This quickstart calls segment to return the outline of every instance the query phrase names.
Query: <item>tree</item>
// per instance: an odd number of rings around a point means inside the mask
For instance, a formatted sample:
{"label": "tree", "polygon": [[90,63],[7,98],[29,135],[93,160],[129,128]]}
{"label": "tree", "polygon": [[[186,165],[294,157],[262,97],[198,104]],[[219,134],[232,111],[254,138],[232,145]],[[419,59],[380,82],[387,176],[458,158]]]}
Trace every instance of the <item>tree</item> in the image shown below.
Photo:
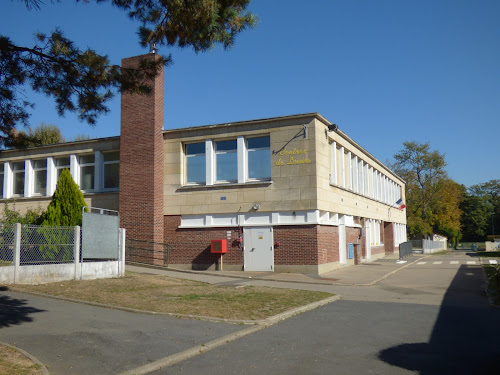
{"label": "tree", "polygon": [[20,149],[30,147],[54,144],[61,143],[65,141],[61,131],[55,124],[46,124],[42,122],[40,125],[34,128],[28,127],[26,131],[21,131],[17,132],[15,129],[11,132],[12,136],[6,144],[6,146]]}
{"label": "tree", "polygon": [[[164,56],[157,60],[144,58],[137,69],[123,69],[119,66],[110,64],[107,56],[99,54],[91,49],[81,50],[65,37],[61,30],[57,29],[49,35],[37,33],[34,47],[19,46],[8,37],[0,35],[0,146],[8,141],[12,136],[12,130],[19,125],[27,125],[29,117],[28,109],[35,105],[19,97],[20,88],[24,85],[29,85],[34,91],[46,94],[54,99],[60,116],[69,111],[78,113],[81,120],[94,125],[98,116],[108,111],[107,104],[117,90],[142,94],[151,93],[150,81],[157,73],[160,66],[169,64],[172,60],[170,55]],[[256,25],[256,16],[246,10],[251,0],[93,0],[96,2],[108,2],[126,12],[130,18],[141,23],[138,34],[142,46],[155,45],[176,46],[182,48],[191,47],[197,52],[206,51],[219,44],[226,48],[232,47],[237,34],[249,27]],[[44,3],[40,0],[22,0],[28,9],[37,10]],[[74,0],[88,2],[92,0]]]}
{"label": "tree", "polygon": [[465,241],[484,241],[490,222],[489,218],[491,213],[488,206],[483,198],[467,193],[466,194],[460,207],[463,212],[461,222],[463,229],[463,236]]}
{"label": "tree", "polygon": [[82,224],[82,210],[86,205],[81,191],[78,186],[74,181],[70,173],[67,169],[64,169],[60,176],[52,199],[47,209],[42,225],[47,226],[74,226]]}
{"label": "tree", "polygon": [[3,223],[15,224],[16,223],[37,225],[41,224],[44,216],[44,212],[41,207],[34,209],[30,208],[23,214],[16,210],[14,201],[12,209],[7,201],[4,204],[4,209],[1,221]]}
{"label": "tree", "polygon": [[392,166],[396,173],[400,175],[406,182],[407,227],[409,236],[424,235],[429,235],[435,232],[457,239],[460,235],[460,219],[461,211],[457,208],[462,199],[463,189],[460,185],[449,179],[445,170],[446,163],[444,155],[435,150],[431,150],[429,143],[404,142],[404,149],[394,155],[395,162]]}
{"label": "tree", "polygon": [[469,195],[467,201],[468,207],[471,211],[470,215],[466,216],[464,225],[470,226],[470,235],[476,238],[483,240],[487,234],[491,234],[500,233],[500,180],[491,180],[487,182],[471,186],[468,190]]}

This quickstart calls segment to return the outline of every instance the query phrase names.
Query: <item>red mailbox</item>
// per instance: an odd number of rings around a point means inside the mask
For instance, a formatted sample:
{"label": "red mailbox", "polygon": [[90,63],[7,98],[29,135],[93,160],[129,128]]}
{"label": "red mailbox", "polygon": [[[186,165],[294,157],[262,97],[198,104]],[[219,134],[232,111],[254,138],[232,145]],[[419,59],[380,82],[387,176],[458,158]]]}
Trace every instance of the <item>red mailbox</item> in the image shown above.
{"label": "red mailbox", "polygon": [[227,240],[225,239],[221,239],[223,240],[211,240],[211,253],[226,253],[227,251]]}

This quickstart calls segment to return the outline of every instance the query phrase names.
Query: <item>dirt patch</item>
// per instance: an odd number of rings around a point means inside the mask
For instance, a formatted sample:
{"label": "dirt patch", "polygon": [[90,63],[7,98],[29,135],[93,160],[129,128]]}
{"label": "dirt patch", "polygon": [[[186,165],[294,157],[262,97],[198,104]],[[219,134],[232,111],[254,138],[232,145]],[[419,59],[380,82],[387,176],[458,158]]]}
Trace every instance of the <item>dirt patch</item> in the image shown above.
{"label": "dirt patch", "polygon": [[249,286],[241,287],[224,287],[188,280],[156,275],[127,272],[125,277],[114,279],[107,279],[59,282],[40,285],[16,285],[15,289],[21,291],[29,291],[128,308],[165,313],[206,316],[226,319],[243,320],[254,320],[263,319],[281,313],[290,309],[323,299],[333,295],[329,293],[285,289]]}
{"label": "dirt patch", "polygon": [[0,374],[19,375],[39,375],[43,374],[42,370],[40,365],[36,364],[30,359],[20,352],[15,349],[2,345],[0,345]]}

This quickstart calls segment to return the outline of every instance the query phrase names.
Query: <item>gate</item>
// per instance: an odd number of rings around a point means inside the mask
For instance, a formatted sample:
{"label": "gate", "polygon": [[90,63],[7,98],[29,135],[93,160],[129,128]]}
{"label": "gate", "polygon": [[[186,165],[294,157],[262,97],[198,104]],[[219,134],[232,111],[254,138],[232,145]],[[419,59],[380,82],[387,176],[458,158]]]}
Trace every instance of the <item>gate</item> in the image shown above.
{"label": "gate", "polygon": [[126,257],[126,261],[129,262],[163,266],[169,267],[170,253],[171,246],[167,243],[163,243],[148,241],[129,239],[131,240],[127,240]]}
{"label": "gate", "polygon": [[399,245],[399,258],[401,259],[409,256],[412,255],[412,243],[410,242],[404,242]]}

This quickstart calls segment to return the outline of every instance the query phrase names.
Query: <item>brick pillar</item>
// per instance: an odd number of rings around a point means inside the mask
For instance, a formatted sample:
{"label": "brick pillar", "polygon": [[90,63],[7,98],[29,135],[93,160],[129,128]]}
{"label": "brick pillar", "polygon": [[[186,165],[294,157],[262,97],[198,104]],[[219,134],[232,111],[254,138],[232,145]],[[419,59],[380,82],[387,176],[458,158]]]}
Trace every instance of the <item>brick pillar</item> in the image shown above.
{"label": "brick pillar", "polygon": [[386,254],[390,254],[394,253],[395,249],[394,234],[394,224],[391,222],[384,222],[384,249]]}
{"label": "brick pillar", "polygon": [[[120,170],[120,187],[119,198],[120,226],[127,229],[127,239],[134,239],[158,242],[163,242],[164,236],[163,201],[163,168],[164,146],[163,140],[164,102],[164,78],[163,67],[152,83],[153,90],[151,95],[142,95],[126,93],[122,93],[121,100]],[[159,57],[155,53],[122,59],[122,68],[135,68],[141,59],[148,58],[155,59]]]}

